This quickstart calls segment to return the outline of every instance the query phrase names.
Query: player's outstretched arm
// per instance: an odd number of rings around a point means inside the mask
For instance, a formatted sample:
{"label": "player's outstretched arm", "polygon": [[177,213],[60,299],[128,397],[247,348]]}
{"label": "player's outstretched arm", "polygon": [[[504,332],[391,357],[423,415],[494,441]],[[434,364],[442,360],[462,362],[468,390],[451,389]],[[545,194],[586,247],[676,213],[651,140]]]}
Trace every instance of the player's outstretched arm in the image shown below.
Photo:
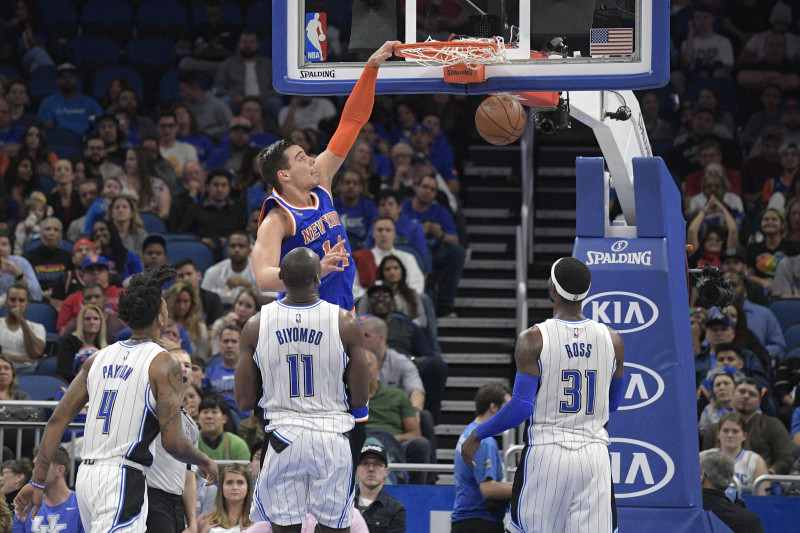
{"label": "player's outstretched arm", "polygon": [[393,55],[395,46],[400,41],[386,41],[368,60],[366,66],[347,101],[344,107],[339,125],[327,148],[316,160],[315,164],[321,185],[330,191],[332,179],[340,167],[356,139],[363,125],[368,121],[372,111],[378,70],[381,64]]}
{"label": "player's outstretched arm", "polygon": [[[88,372],[96,357],[92,356],[82,365],[79,374],[74,378],[67,391],[60,401],[46,425],[38,450],[30,482],[43,486],[45,482],[53,454],[60,443],[64,432],[68,426],[85,406],[89,399],[87,383]],[[16,517],[23,521],[30,511],[32,517],[36,515],[42,503],[43,491],[32,484],[28,484],[20,490],[14,501]]]}
{"label": "player's outstretched arm", "polygon": [[251,253],[251,258],[254,274],[260,290],[280,292],[285,290],[283,283],[279,278],[279,270],[281,246],[285,237],[291,234],[292,228],[288,216],[280,209],[274,209],[269,212],[264,220],[260,225],[257,232],[257,238]]}
{"label": "player's outstretched arm", "polygon": [[161,352],[151,362],[149,370],[149,379],[151,388],[156,399],[156,414],[160,428],[163,448],[176,459],[185,463],[196,464],[201,468],[201,472],[207,479],[207,485],[215,483],[219,477],[216,463],[203,453],[198,450],[185,435],[182,427],[181,402],[180,394],[183,386],[184,378],[182,374],[180,363],[167,352]]}
{"label": "player's outstretched arm", "polygon": [[255,362],[254,357],[258,341],[261,316],[260,311],[248,320],[242,332],[240,340],[240,355],[234,378],[234,400],[241,411],[250,411],[255,407],[258,399],[258,392],[261,388],[262,384],[261,374]]}
{"label": "player's outstretched arm", "polygon": [[511,400],[489,420],[479,425],[461,445],[462,459],[469,465],[476,466],[472,459],[479,447],[482,440],[517,426],[531,416],[534,410],[540,372],[538,362],[543,343],[542,335],[538,327],[534,326],[518,335],[515,353],[515,359],[517,367],[517,373]]}

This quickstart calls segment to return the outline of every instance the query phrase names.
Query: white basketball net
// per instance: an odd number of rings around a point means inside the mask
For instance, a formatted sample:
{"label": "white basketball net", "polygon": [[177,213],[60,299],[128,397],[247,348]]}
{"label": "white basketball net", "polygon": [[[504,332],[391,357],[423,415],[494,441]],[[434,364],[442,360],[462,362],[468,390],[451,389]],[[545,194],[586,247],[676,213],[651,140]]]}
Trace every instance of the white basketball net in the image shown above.
{"label": "white basketball net", "polygon": [[[417,46],[404,45],[402,49],[395,50],[397,55],[414,61],[419,64],[427,66],[448,66],[463,64],[474,70],[478,69],[480,65],[503,63],[508,63],[503,37],[494,37],[489,39],[483,38],[470,38],[456,39],[449,41],[436,41],[430,38],[424,42],[413,43]],[[469,43],[486,43],[486,46],[469,46]],[[436,43],[435,46],[428,43]]]}

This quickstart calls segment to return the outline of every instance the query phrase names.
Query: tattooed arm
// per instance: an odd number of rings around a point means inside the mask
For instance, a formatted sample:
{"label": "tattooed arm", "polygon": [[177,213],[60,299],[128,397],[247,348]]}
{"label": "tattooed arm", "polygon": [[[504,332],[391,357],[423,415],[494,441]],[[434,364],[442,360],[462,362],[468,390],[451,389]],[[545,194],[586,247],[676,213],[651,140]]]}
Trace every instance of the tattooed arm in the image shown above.
{"label": "tattooed arm", "polygon": [[162,352],[152,360],[149,370],[149,376],[151,388],[156,399],[156,413],[159,423],[163,448],[176,459],[184,463],[197,464],[201,469],[201,473],[207,478],[207,486],[216,482],[218,474],[216,463],[203,453],[198,450],[186,437],[182,430],[181,403],[181,392],[183,384],[183,377],[180,363],[166,352]]}
{"label": "tattooed arm", "polygon": [[[91,356],[81,367],[80,371],[74,379],[49,420],[44,431],[35,461],[31,481],[40,485],[44,485],[53,454],[60,443],[64,432],[88,401],[87,376],[95,358]],[[35,516],[42,503],[42,490],[28,483],[20,491],[15,500],[15,513],[21,521],[31,512],[31,516]]]}

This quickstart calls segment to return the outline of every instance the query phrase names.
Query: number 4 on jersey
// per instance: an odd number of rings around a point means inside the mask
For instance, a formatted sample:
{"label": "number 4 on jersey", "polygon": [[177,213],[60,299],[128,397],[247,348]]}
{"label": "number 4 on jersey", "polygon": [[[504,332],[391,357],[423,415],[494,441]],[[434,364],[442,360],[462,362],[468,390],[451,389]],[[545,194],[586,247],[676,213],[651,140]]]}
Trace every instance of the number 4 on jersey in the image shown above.
{"label": "number 4 on jersey", "polygon": [[104,419],[103,429],[102,434],[109,434],[110,424],[110,419],[112,414],[113,408],[118,391],[114,390],[105,390],[103,393],[98,411],[97,418],[100,419]]}

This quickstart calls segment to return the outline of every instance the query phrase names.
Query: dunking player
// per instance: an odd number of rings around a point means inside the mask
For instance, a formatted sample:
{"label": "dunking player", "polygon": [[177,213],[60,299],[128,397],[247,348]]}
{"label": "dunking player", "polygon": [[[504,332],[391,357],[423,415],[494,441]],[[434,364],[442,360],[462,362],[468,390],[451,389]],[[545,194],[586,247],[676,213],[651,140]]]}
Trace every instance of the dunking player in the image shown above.
{"label": "dunking player", "polygon": [[43,435],[31,481],[20,491],[15,500],[17,516],[35,515],[41,505],[43,484],[54,452],[67,426],[88,402],[82,465],[77,474],[76,489],[82,524],[89,531],[144,532],[148,508],[144,469],[152,465],[151,444],[160,430],[164,449],[179,461],[198,465],[208,473],[208,484],[215,483],[218,475],[215,463],[195,447],[184,435],[180,407],[180,394],[183,382],[180,363],[156,343],[168,322],[167,306],[161,295],[161,286],[174,278],[174,273],[164,265],[133,276],[126,292],[119,300],[119,316],[133,328],[130,340],[116,343],[97,352],[84,363],[48,422]]}
{"label": "dunking player", "polygon": [[256,242],[252,251],[252,264],[259,287],[264,291],[284,291],[284,286],[278,275],[280,262],[289,251],[298,247],[308,247],[320,257],[322,267],[319,291],[321,299],[349,310],[354,309],[352,290],[355,268],[349,257],[350,249],[345,230],[334,207],[331,192],[331,181],[347,155],[361,128],[369,119],[372,110],[378,67],[393,54],[393,48],[397,41],[388,41],[371,56],[344,107],[340,123],[326,150],[316,158],[310,156],[290,140],[280,140],[262,150],[258,156],[259,171],[263,179],[273,187],[273,193],[263,204]]}
{"label": "dunking player", "polygon": [[[281,261],[279,277],[288,292],[284,298],[265,306],[247,322],[243,330],[240,343],[241,356],[235,374],[235,400],[240,409],[251,410],[256,402],[264,408],[268,437],[250,516],[253,521],[270,521],[275,533],[300,532],[307,512],[316,517],[322,531],[348,531],[352,520],[355,469],[348,439],[344,434],[363,424],[368,417],[369,372],[364,345],[364,337],[358,319],[353,313],[320,299],[318,291],[321,275],[320,259],[311,249],[300,247],[289,252]],[[263,397],[258,398],[263,385]]]}
{"label": "dunking player", "polygon": [[474,466],[472,459],[482,440],[528,421],[525,434],[526,447],[516,473],[512,491],[511,512],[513,532],[610,532],[612,528],[610,463],[608,456],[608,434],[604,428],[610,413],[618,408],[624,389],[624,346],[620,335],[610,328],[585,318],[581,311],[581,302],[588,294],[591,278],[590,270],[579,260],[567,256],[553,263],[549,285],[549,293],[554,302],[553,318],[534,326],[519,335],[515,355],[518,371],[511,400],[493,417],[476,428],[461,446],[463,461]]}

